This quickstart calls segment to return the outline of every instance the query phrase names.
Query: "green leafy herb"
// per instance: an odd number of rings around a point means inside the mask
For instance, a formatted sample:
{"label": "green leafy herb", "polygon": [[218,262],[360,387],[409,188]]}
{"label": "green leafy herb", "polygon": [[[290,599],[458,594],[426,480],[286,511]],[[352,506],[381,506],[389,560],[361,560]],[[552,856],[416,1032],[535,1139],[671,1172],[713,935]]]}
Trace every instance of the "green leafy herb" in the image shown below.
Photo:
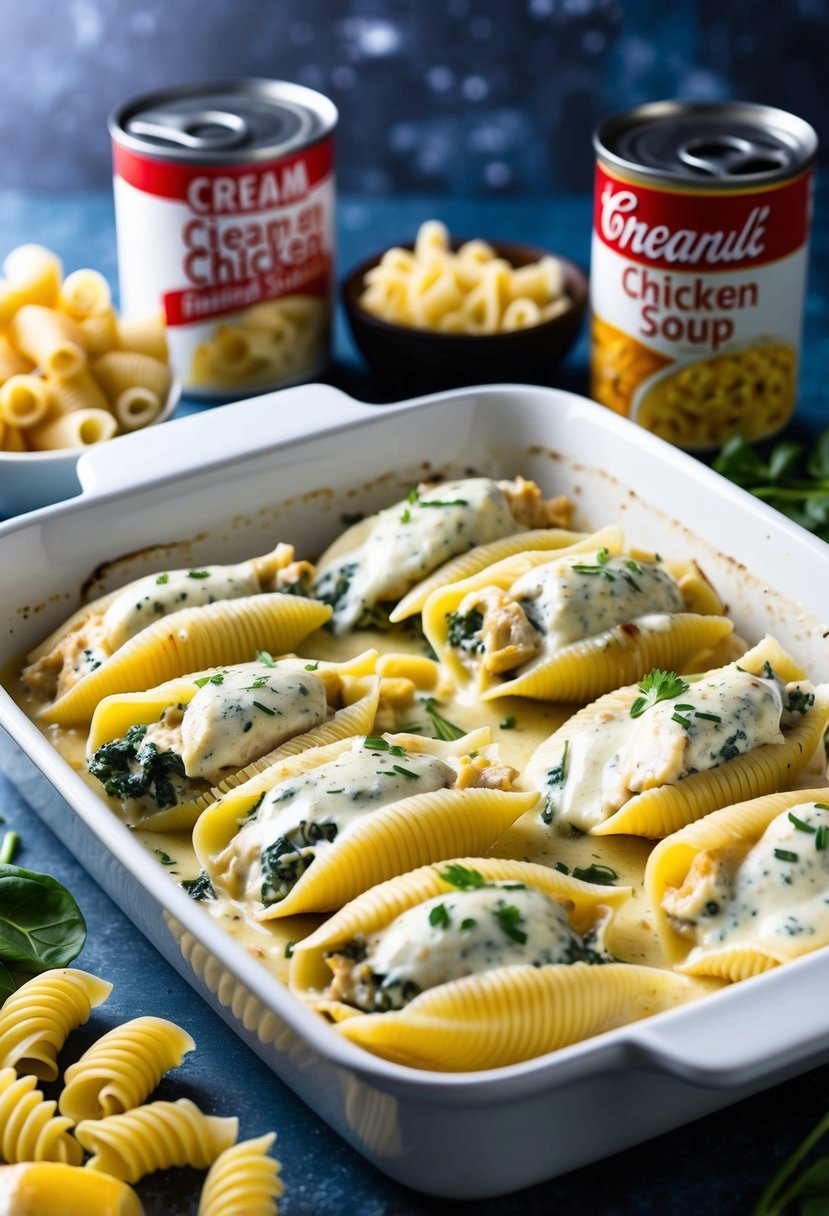
{"label": "green leafy herb", "polygon": [[259,710],[269,716],[275,716],[278,711],[258,701],[252,701],[252,705]]}
{"label": "green leafy herb", "polygon": [[118,799],[149,797],[160,808],[177,805],[177,791],[169,775],[186,776],[182,757],[170,750],[161,751],[152,741],[145,742],[146,725],[136,725],[129,728],[124,737],[104,745],[95,752],[88,762],[90,772],[101,781],[107,794]]}
{"label": "green leafy herb", "polygon": [[304,668],[307,671],[316,671],[319,667],[319,660],[306,664]]}
{"label": "green leafy herb", "polygon": [[180,884],[190,897],[197,901],[202,901],[216,898],[216,891],[206,871],[202,870],[196,878],[182,881]]}
{"label": "green leafy herb", "polygon": [[429,913],[429,924],[433,927],[438,927],[446,930],[450,924],[449,914],[444,904],[433,905]]}
{"label": "green leafy herb", "polygon": [[468,917],[462,920],[460,927],[461,931],[470,931],[477,927],[477,922],[474,918]]}
{"label": "green leafy herb", "polygon": [[257,661],[270,668],[276,667],[276,663],[272,656],[269,652],[262,650],[258,650],[255,657]]}
{"label": "green leafy herb", "polygon": [[[806,1160],[819,1143],[829,1132],[829,1113],[814,1128],[781,1165],[763,1192],[750,1216],[811,1216],[824,1216],[829,1206],[829,1155],[817,1156],[807,1165]],[[802,1167],[802,1172],[796,1173]]]}
{"label": "green leafy herb", "polygon": [[418,779],[419,775],[415,772],[395,763],[392,767],[395,773],[406,777],[410,779]]}
{"label": "green leafy herb", "polygon": [[560,861],[556,861],[554,867],[555,870],[566,875],[570,875],[570,870],[568,866],[564,863]]}
{"label": "green leafy herb", "polygon": [[774,857],[779,860],[791,863],[796,863],[799,859],[799,855],[795,852],[786,849],[774,848]]}
{"label": "green leafy herb", "polygon": [[205,570],[193,570],[188,572],[187,577],[194,579],[201,580],[206,579],[210,577],[210,572]]}
{"label": "green leafy herb", "polygon": [[797,830],[811,834],[816,833],[816,828],[809,824],[801,820],[791,811],[789,811],[787,816],[790,822],[795,826]]}
{"label": "green leafy herb", "polygon": [[364,742],[364,746],[367,750],[376,751],[387,752],[392,755],[405,757],[407,753],[406,749],[400,745],[396,744],[390,744],[386,739],[381,736],[366,736]]}
{"label": "green leafy herb", "polygon": [[441,715],[437,707],[437,703],[434,698],[426,698],[423,703],[425,711],[437,738],[443,741],[452,741],[462,738],[466,732],[462,729]]}
{"label": "green leafy herb", "polygon": [[294,952],[294,948],[296,944],[296,940],[289,940],[285,946],[284,953],[284,957],[288,959],[292,958]]}
{"label": "green leafy herb", "polygon": [[450,863],[442,870],[436,870],[441,879],[460,890],[469,890],[476,889],[486,886],[486,881],[479,871],[465,867],[458,863]]}
{"label": "green leafy herb", "polygon": [[825,540],[829,540],[829,430],[824,430],[807,450],[801,445],[787,440],[774,445],[767,460],[763,460],[756,450],[741,436],[733,436],[723,446],[713,464],[715,470]]}
{"label": "green leafy herb", "polygon": [[565,783],[569,744],[569,740],[565,739],[561,760],[559,764],[548,770],[546,784],[550,791],[541,814],[542,822],[549,825],[552,821],[555,811],[555,794]]}
{"label": "green leafy herb", "polygon": [[619,878],[618,873],[610,867],[602,864],[593,863],[585,868],[575,867],[571,873],[574,878],[591,883],[602,885],[613,885]]}
{"label": "green leafy herb", "polygon": [[721,716],[715,713],[704,711],[698,711],[694,710],[694,716],[699,719],[711,721],[720,724],[722,720]]}
{"label": "green leafy herb", "polygon": [[484,618],[481,612],[474,610],[464,614],[452,612],[446,614],[447,628],[447,642],[451,647],[473,653],[477,652],[482,647],[481,633]]}
{"label": "green leafy herb", "polygon": [[817,851],[825,851],[829,842],[829,828],[825,825],[820,825],[815,834],[815,846]]}
{"label": "green leafy herb", "polygon": [[493,911],[500,927],[507,937],[521,945],[527,942],[527,933],[519,927],[525,921],[519,909],[513,905],[507,905],[501,900]]}
{"label": "green leafy herb", "polygon": [[163,585],[169,583],[170,575],[166,572],[158,575],[155,581],[157,585]]}
{"label": "green leafy herb", "polygon": [[216,685],[221,685],[224,680],[224,673],[214,673],[213,675],[204,677],[197,678],[194,682],[198,688],[204,688],[208,683]]}
{"label": "green leafy herb", "polygon": [[169,856],[166,852],[161,849],[157,848],[154,849],[154,853],[159,859],[162,865],[167,866],[172,866],[176,864],[175,860]]}
{"label": "green leafy herb", "polygon": [[499,723],[500,729],[507,730],[515,729],[517,724],[517,719],[515,715],[511,714],[503,718]]}
{"label": "green leafy herb", "polygon": [[452,500],[436,500],[438,499],[427,500],[419,499],[417,506],[424,508],[441,508],[459,506],[469,506],[468,500],[459,498]]}
{"label": "green leafy herb", "polygon": [[630,709],[630,716],[635,718],[640,716],[658,702],[679,696],[688,689],[689,685],[685,682],[674,672],[655,668],[639,683],[639,691],[641,695],[635,699]]}
{"label": "green leafy herb", "polygon": [[[79,907],[69,891],[51,876],[32,872],[7,863],[0,866],[0,962],[14,969],[35,973],[50,969],[68,966],[79,954],[86,940],[86,926]],[[5,977],[0,977],[1,988]]]}

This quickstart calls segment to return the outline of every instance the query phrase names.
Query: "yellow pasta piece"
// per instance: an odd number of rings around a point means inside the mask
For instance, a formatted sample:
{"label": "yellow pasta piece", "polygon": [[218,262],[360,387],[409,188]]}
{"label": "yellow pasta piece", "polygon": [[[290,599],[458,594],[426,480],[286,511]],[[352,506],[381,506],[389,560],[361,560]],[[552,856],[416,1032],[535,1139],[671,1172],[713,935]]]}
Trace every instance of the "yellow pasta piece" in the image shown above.
{"label": "yellow pasta piece", "polygon": [[173,1022],[155,1017],[141,1017],[116,1026],[96,1041],[64,1074],[64,1087],[59,1098],[59,1111],[76,1122],[86,1119],[95,1120],[124,1112],[142,1104],[168,1070],[181,1064],[185,1053],[195,1050],[195,1042],[189,1034]]}
{"label": "yellow pasta piece", "polygon": [[[119,334],[118,319],[113,309],[109,308],[80,319],[78,325],[88,357],[95,358],[121,345]],[[164,352],[156,357],[167,363],[168,356],[165,342],[160,349]]]}
{"label": "yellow pasta piece", "polygon": [[341,947],[390,927],[401,914],[453,892],[452,869],[484,882],[514,884],[541,892],[566,910],[572,930],[583,935],[600,924],[629,896],[629,890],[590,885],[541,865],[491,858],[465,857],[446,864],[422,867],[366,891],[293,948],[289,984],[295,993],[334,1019],[339,1034],[375,1053],[413,1067],[458,1071],[497,1067],[539,1055],[687,998],[688,983],[650,968],[611,964],[592,966],[585,963],[541,965],[512,964],[440,983],[421,991],[400,1010],[367,1014],[327,994],[336,969],[330,958]]}
{"label": "yellow pasta piece", "polygon": [[53,309],[57,306],[62,272],[62,263],[56,254],[42,246],[34,244],[27,244],[16,247],[8,254],[3,264],[4,274],[17,300],[17,307],[33,304]]}
{"label": "yellow pasta piece", "polygon": [[26,304],[17,311],[11,321],[9,332],[13,344],[20,353],[28,358],[45,373],[60,377],[73,376],[86,365],[86,354],[83,344],[82,333],[71,319],[50,308],[34,304]]}
{"label": "yellow pasta piece", "polygon": [[[312,864],[305,868],[286,895],[268,904],[252,899],[252,915],[263,921],[292,914],[335,909],[375,883],[426,862],[437,861],[462,851],[481,851],[489,847],[521,814],[535,806],[537,793],[519,794],[510,789],[506,771],[503,788],[460,787],[464,757],[486,747],[489,732],[484,728],[449,744],[404,733],[384,736],[378,755],[389,757],[385,766],[406,770],[407,756],[435,757],[453,765],[458,774],[455,786],[401,797],[372,809],[370,802],[363,813],[342,829],[328,849],[318,849]],[[344,740],[279,763],[222,798],[202,814],[194,830],[193,844],[200,863],[218,888],[233,887],[237,897],[248,897],[235,889],[247,879],[240,865],[229,867],[227,851],[250,812],[271,789],[358,750],[372,755],[372,740]],[[497,756],[483,754],[480,763],[498,765]]]}
{"label": "yellow pasta piece", "polygon": [[151,424],[161,411],[163,402],[159,395],[151,389],[140,386],[134,386],[124,390],[117,395],[113,403],[113,412],[121,430],[127,432],[139,429]]}
{"label": "yellow pasta piece", "polygon": [[504,311],[501,322],[502,330],[509,331],[528,328],[538,324],[541,319],[541,309],[529,298],[520,297],[511,301]]}
{"label": "yellow pasta piece", "polygon": [[273,1132],[257,1138],[239,1143],[225,1150],[212,1165],[205,1179],[200,1196],[197,1216],[263,1216],[278,1216],[277,1200],[284,1192],[284,1186],[279,1177],[280,1163],[268,1154],[276,1138]]}
{"label": "yellow pasta piece", "polygon": [[[814,932],[790,932],[778,935],[775,941],[765,940],[762,921],[764,906],[761,900],[739,941],[696,948],[692,935],[685,936],[665,905],[668,892],[678,893],[696,872],[698,891],[708,891],[716,909],[722,896],[713,884],[717,873],[717,857],[723,858],[733,872],[776,819],[812,802],[826,808],[829,788],[825,787],[769,794],[715,810],[660,842],[650,855],[645,874],[645,886],[667,959],[685,973],[737,981],[768,970],[825,944],[826,937]],[[779,901],[783,911],[795,900],[791,877],[784,868],[803,853],[821,857],[820,841],[815,830],[800,826],[793,834],[797,837],[797,851],[793,856],[787,849],[774,851],[775,863],[779,868]],[[801,826],[806,812],[801,811],[794,819]]]}
{"label": "yellow pasta piece", "polygon": [[101,1004],[111,992],[111,984],[81,970],[66,968],[49,970],[28,980],[9,996],[0,1010],[0,1067],[5,1068],[10,1066],[44,1080],[54,1080],[57,1076],[56,1057],[71,1031],[87,1021],[92,1008]]}
{"label": "yellow pasta piece", "polygon": [[[342,664],[321,663],[314,668],[314,674],[325,686],[330,715],[328,719],[294,736],[288,737],[261,756],[246,757],[243,749],[247,736],[239,734],[240,750],[245,761],[235,769],[228,769],[216,784],[195,778],[188,781],[189,795],[175,803],[149,813],[133,814],[128,800],[123,803],[127,819],[155,831],[178,831],[191,829],[202,811],[223,795],[287,757],[346,738],[369,732],[374,721],[379,697],[379,680],[371,674],[358,674],[374,663],[374,651]],[[184,716],[198,689],[222,670],[213,668],[176,678],[146,692],[118,694],[103,698],[93,713],[86,753],[91,756],[104,745],[125,736],[130,728],[159,722],[166,711],[183,706]],[[303,672],[310,666],[301,660],[280,660],[275,666],[280,670]]]}
{"label": "yellow pasta piece", "polygon": [[68,1133],[73,1121],[67,1117],[55,1115],[56,1104],[55,1100],[45,1100],[42,1093],[36,1089],[36,1078],[30,1075],[19,1078],[13,1067],[1,1067],[0,1072],[0,1159],[7,1163],[49,1161],[80,1165],[83,1155],[80,1144]]}
{"label": "yellow pasta piece", "polygon": [[2,445],[4,450],[11,452],[23,452],[27,450],[27,446],[23,431],[20,428],[4,424],[4,429],[2,435]]}
{"label": "yellow pasta piece", "polygon": [[112,350],[95,359],[91,370],[111,400],[115,401],[126,390],[137,387],[148,389],[161,401],[166,400],[171,384],[171,372],[167,365],[154,357],[133,351]]}
{"label": "yellow pasta piece", "polygon": [[113,437],[117,429],[116,419],[109,411],[98,409],[79,408],[29,429],[32,449],[41,451],[89,447],[103,442]]}
{"label": "yellow pasta piece", "polygon": [[4,382],[12,376],[29,373],[33,370],[33,362],[18,353],[12,345],[5,333],[0,333],[0,383]]}
{"label": "yellow pasta piece", "polygon": [[107,1174],[133,1184],[148,1173],[176,1166],[189,1166],[202,1169],[212,1164],[220,1154],[237,1141],[238,1119],[206,1115],[189,1099],[182,1098],[174,1102],[159,1101],[99,1120],[84,1120],[74,1129],[77,1140],[92,1156],[85,1168]]}
{"label": "yellow pasta piece", "polygon": [[49,386],[42,378],[32,374],[12,375],[0,388],[0,419],[10,426],[22,428],[32,427],[44,421],[50,411],[51,397]]}
{"label": "yellow pasta piece", "polygon": [[94,269],[79,269],[67,275],[60,287],[58,299],[58,308],[77,321],[94,316],[106,313],[111,310],[111,293],[106,278]]}
{"label": "yellow pasta piece", "polygon": [[104,412],[111,412],[108,399],[88,369],[84,368],[74,376],[63,378],[50,377],[46,379],[53,415],[62,415],[76,411],[92,409]]}
{"label": "yellow pasta piece", "polygon": [[160,315],[144,318],[117,319],[117,345],[127,351],[135,351],[155,358],[164,363],[169,362],[169,350],[164,325]]}
{"label": "yellow pasta piece", "polygon": [[51,1161],[39,1161],[0,1167],[0,1208],[9,1216],[143,1216],[144,1209],[136,1194],[127,1184],[103,1174],[91,1172],[79,1166]]}

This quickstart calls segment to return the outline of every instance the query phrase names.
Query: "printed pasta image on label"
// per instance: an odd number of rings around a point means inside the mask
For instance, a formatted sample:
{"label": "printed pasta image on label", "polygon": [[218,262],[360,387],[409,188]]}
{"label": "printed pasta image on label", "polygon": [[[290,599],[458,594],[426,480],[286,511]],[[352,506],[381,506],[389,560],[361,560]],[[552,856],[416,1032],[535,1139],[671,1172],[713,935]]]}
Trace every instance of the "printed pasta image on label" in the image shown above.
{"label": "printed pasta image on label", "polygon": [[713,448],[737,432],[756,439],[780,429],[794,412],[807,257],[810,179],[808,174],[764,190],[724,193],[661,189],[615,178],[598,166],[591,272],[592,322],[591,349],[591,392],[596,400],[682,447]]}

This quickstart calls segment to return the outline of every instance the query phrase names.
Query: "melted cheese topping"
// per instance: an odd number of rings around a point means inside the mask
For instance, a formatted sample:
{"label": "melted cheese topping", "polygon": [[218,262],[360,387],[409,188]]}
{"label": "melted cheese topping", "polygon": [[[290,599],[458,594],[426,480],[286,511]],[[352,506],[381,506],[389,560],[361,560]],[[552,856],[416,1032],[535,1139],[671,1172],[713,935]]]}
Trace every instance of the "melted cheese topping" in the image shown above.
{"label": "melted cheese topping", "polygon": [[829,804],[806,802],[776,816],[757,843],[738,861],[733,855],[715,869],[717,882],[704,887],[705,900],[682,906],[683,919],[691,925],[697,946],[689,955],[689,964],[711,950],[733,945],[752,945],[783,959],[829,944]]}
{"label": "melted cheese topping", "polygon": [[207,566],[191,570],[179,570],[146,576],[127,587],[107,608],[103,617],[104,634],[113,652],[156,620],[182,609],[256,594],[261,590],[252,565],[247,562],[236,566]]}
{"label": "melted cheese topping", "polygon": [[365,1009],[400,1008],[419,992],[470,975],[512,965],[568,964],[591,956],[582,939],[570,926],[564,906],[541,891],[514,883],[494,883],[433,898],[406,910],[382,931],[367,938],[364,962],[356,965],[349,980],[341,981],[344,996]]}
{"label": "melted cheese topping", "polygon": [[[283,857],[313,857],[326,848],[359,817],[410,796],[450,787],[456,777],[453,769],[438,758],[411,752],[399,755],[388,750],[369,750],[362,739],[356,739],[351,748],[332,761],[282,782],[268,791],[254,815],[248,820],[216,860],[217,880],[237,897],[263,903],[263,888],[269,889],[268,867]],[[265,902],[276,902],[270,895]]]}
{"label": "melted cheese topping", "polygon": [[778,680],[755,676],[734,666],[718,674],[715,678],[696,680],[679,696],[659,701],[635,719],[624,708],[613,714],[602,710],[570,736],[563,773],[553,768],[548,775],[546,813],[560,823],[587,831],[610,816],[637,793],[677,782],[694,772],[711,769],[726,761],[766,743],[782,743],[781,722],[784,701]]}
{"label": "melted cheese topping", "polygon": [[252,663],[218,673],[204,682],[186,708],[181,725],[181,754],[187,776],[215,782],[226,768],[238,769],[265,755],[285,741],[309,730],[325,721],[328,711],[325,687],[322,680],[312,673],[293,671]]}
{"label": "melted cheese topping", "polygon": [[473,547],[523,530],[513,515],[505,492],[493,481],[484,477],[444,482],[378,513],[361,546],[318,571],[314,594],[332,605],[332,628],[339,634],[358,624],[367,610],[380,602],[399,599],[412,586],[449,559]]}
{"label": "melted cheese topping", "polygon": [[600,554],[573,555],[548,563],[524,574],[510,589],[510,594],[520,605],[535,628],[546,637],[546,650],[555,651],[572,642],[597,635],[621,623],[634,621],[648,614],[669,614],[682,611],[684,604],[678,585],[670,573],[655,562],[639,562],[624,556],[608,558],[600,563]]}

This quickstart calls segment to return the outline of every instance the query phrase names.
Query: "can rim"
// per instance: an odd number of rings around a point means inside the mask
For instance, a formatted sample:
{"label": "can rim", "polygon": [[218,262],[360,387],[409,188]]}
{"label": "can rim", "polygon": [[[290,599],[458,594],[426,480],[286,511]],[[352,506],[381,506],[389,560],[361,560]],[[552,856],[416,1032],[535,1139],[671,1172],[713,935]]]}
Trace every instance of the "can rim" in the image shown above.
{"label": "can rim", "polygon": [[[737,100],[721,101],[702,101],[675,99],[664,99],[643,104],[609,116],[595,128],[592,138],[593,147],[599,162],[650,182],[683,185],[708,192],[731,191],[741,186],[749,190],[759,185],[787,181],[801,174],[815,163],[818,149],[818,134],[809,122],[787,111],[761,103]],[[755,122],[762,118],[775,121],[777,126],[788,130],[799,142],[798,154],[788,168],[724,178],[696,177],[656,166],[648,166],[613,151],[610,142],[614,136],[638,122],[684,116],[688,114],[729,116]]]}
{"label": "can rim", "polygon": [[[108,116],[107,125],[113,141],[126,148],[152,159],[206,165],[221,165],[268,161],[293,151],[311,147],[327,138],[335,130],[339,117],[337,106],[326,95],[305,86],[286,81],[260,77],[244,77],[235,79],[223,78],[155,89],[129,98],[113,109]],[[249,95],[274,101],[286,100],[302,106],[321,120],[321,128],[309,138],[293,138],[239,150],[193,151],[177,146],[165,147],[129,133],[124,126],[135,112],[175,100],[198,97],[210,92],[227,93],[229,97]]]}

